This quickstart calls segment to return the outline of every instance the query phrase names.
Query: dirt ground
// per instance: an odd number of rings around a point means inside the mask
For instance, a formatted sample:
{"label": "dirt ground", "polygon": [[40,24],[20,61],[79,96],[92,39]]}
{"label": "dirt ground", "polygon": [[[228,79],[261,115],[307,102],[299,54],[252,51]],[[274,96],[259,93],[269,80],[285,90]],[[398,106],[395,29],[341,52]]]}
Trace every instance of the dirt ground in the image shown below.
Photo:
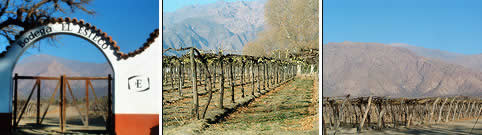
{"label": "dirt ground", "polygon": [[[380,130],[366,130],[358,134],[365,135],[383,135],[387,134],[400,135],[437,135],[482,135],[482,125],[480,117],[474,128],[474,125],[477,120],[475,119],[454,121],[446,123],[435,124],[430,126],[419,126],[407,128],[388,129]],[[355,128],[347,129],[349,128],[345,128],[336,134],[355,134],[356,130]],[[331,135],[335,132],[328,130],[327,133]]]}
{"label": "dirt ground", "polygon": [[[167,130],[182,126],[188,124],[193,120],[191,115],[192,101],[193,103],[192,96],[192,88],[187,88],[182,90],[184,98],[173,103],[167,103],[163,102],[162,117],[163,125],[163,130]],[[220,98],[218,90],[217,92],[213,92],[213,96],[208,110],[206,113],[206,116],[223,111],[219,107],[219,102]],[[226,81],[225,85],[223,103],[225,107],[234,105],[231,100],[231,89],[229,81]],[[163,101],[167,101],[179,98],[177,89],[173,91],[163,91]],[[207,102],[208,98],[208,94],[199,96],[199,102],[200,106],[199,110],[201,114]],[[243,97],[242,98],[241,86],[235,86],[235,102],[240,101]],[[245,95],[249,95],[252,91],[252,86],[250,82],[244,86]],[[198,86],[198,92],[206,93],[204,86]],[[216,89],[219,89],[220,85],[216,83]],[[255,83],[256,88],[258,83]]]}
{"label": "dirt ground", "polygon": [[313,85],[318,83],[313,77],[304,77],[302,78],[298,77],[293,81],[270,92],[256,99],[246,107],[241,107],[234,113],[229,116],[223,121],[217,124],[213,124],[201,134],[211,134],[215,135],[222,134],[298,134],[296,135],[305,134],[318,134],[318,129],[316,123],[318,123],[318,119],[316,102],[313,103],[314,94],[318,94],[312,90],[317,90],[317,86]]}
{"label": "dirt ground", "polygon": [[[27,115],[21,120],[19,124],[18,129],[15,133],[20,135],[27,134],[60,134],[59,121],[59,110],[58,106],[51,106],[51,107],[46,115],[44,120],[41,125],[36,125],[36,119],[35,115]],[[98,116],[90,114],[89,117],[89,126],[84,126],[77,111],[74,107],[66,107],[67,122],[66,129],[64,133],[69,134],[107,134],[105,126],[104,118],[102,116]],[[85,111],[81,109],[80,111]]]}

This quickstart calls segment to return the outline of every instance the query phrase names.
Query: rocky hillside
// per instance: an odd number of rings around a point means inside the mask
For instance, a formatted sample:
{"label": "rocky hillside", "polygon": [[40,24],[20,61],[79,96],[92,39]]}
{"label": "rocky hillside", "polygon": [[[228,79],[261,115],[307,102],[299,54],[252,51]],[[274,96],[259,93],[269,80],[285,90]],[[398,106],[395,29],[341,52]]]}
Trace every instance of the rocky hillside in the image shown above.
{"label": "rocky hillside", "polygon": [[478,96],[482,95],[482,73],[462,66],[420,56],[406,48],[387,45],[376,43],[364,43],[345,42],[341,43],[329,43],[323,45],[323,96],[338,96],[346,94],[350,94],[357,96],[373,95],[398,97],[403,96],[417,97],[430,96],[460,95],[473,96]]}
{"label": "rocky hillside", "polygon": [[163,13],[163,48],[175,47],[175,48],[192,46],[206,50],[210,50],[222,48],[228,50],[237,50],[241,51],[243,46],[248,42],[255,39],[257,32],[263,30],[264,26],[264,6],[265,0],[260,0],[256,1],[243,1],[229,2],[219,1],[215,3],[203,5],[194,5],[182,8],[174,12]]}
{"label": "rocky hillside", "polygon": [[415,46],[406,44],[397,43],[393,43],[388,45],[406,48],[412,51],[418,55],[423,56],[429,58],[436,59],[449,63],[461,65],[482,72],[482,53],[478,54],[469,55],[465,54],[456,53],[438,50],[436,49],[432,49]]}

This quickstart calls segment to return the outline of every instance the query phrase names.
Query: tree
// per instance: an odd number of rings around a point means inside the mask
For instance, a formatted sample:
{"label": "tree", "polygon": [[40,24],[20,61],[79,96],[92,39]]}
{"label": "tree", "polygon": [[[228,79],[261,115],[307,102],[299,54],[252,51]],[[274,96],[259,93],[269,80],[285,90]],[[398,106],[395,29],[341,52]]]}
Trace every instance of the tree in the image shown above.
{"label": "tree", "polygon": [[[54,13],[61,13],[65,14],[72,13],[79,10],[88,14],[91,15],[95,14],[95,12],[84,7],[89,4],[92,0],[22,0],[18,1],[8,0],[3,0],[0,4],[0,38],[7,40],[11,43],[11,42],[15,41],[15,35],[22,31],[37,27],[44,21],[50,18],[52,18]],[[53,36],[50,38],[53,39]]]}
{"label": "tree", "polygon": [[265,14],[266,26],[265,30],[258,35],[256,40],[250,43],[243,48],[243,53],[250,55],[254,55],[259,56],[264,53],[259,53],[259,51],[265,51],[264,55],[269,54],[274,50],[279,50],[295,48],[303,49],[314,48],[318,48],[319,23],[318,20],[318,0],[268,0],[265,6]]}

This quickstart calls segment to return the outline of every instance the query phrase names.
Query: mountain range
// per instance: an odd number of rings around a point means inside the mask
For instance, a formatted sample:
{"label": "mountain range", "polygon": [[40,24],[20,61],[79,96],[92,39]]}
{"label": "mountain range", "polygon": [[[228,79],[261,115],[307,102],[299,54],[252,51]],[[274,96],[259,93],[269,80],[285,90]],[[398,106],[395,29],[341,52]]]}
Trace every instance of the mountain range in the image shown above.
{"label": "mountain range", "polygon": [[[202,5],[193,5],[181,8],[173,12],[169,12],[163,13],[163,22],[162,26],[163,34],[163,48],[172,48],[189,47],[193,46],[203,50],[214,50],[221,49],[230,51],[234,53],[240,53],[244,45],[250,41],[254,40],[258,32],[262,31],[264,28],[264,4],[267,0],[260,0],[256,1],[240,1],[232,2],[218,1],[214,3]],[[165,53],[168,55],[177,54],[172,52]]]}
{"label": "mountain range", "polygon": [[[471,96],[482,96],[482,73],[478,65],[482,60],[479,55],[468,55],[453,53],[407,45],[395,44],[390,45],[377,43],[340,42],[342,43],[328,43],[323,45],[323,52],[322,56],[323,62],[323,96],[339,96],[349,94],[356,96],[363,96],[370,95],[383,96],[402,97],[406,96],[411,97],[444,96],[458,95]],[[465,61],[462,59],[470,59],[470,61]]]}
{"label": "mountain range", "polygon": [[478,54],[474,54],[470,55],[458,53],[443,51],[435,49],[431,49],[400,43],[394,43],[390,44],[387,44],[392,46],[406,48],[415,53],[418,55],[430,58],[441,60],[449,63],[461,65],[482,72],[482,53]]}
{"label": "mountain range", "polygon": [[[64,75],[74,77],[96,77],[107,76],[108,74],[112,74],[112,69],[108,63],[96,63],[84,62],[73,60],[66,59],[54,56],[43,54],[36,55],[32,55],[24,58],[20,60],[18,64],[15,66],[14,73],[18,73],[19,76],[39,76],[60,77],[60,75]],[[49,97],[52,95],[53,91],[56,87],[58,81],[50,80],[41,80],[41,93],[42,97],[48,96]],[[26,98],[31,91],[35,80],[19,80],[18,85],[19,93],[20,97]],[[85,96],[85,81],[71,80],[69,82],[74,94],[77,98]],[[92,85],[98,97],[107,95],[107,81],[101,80],[92,80]],[[70,95],[67,96],[70,98]],[[92,93],[91,91],[88,92]]]}

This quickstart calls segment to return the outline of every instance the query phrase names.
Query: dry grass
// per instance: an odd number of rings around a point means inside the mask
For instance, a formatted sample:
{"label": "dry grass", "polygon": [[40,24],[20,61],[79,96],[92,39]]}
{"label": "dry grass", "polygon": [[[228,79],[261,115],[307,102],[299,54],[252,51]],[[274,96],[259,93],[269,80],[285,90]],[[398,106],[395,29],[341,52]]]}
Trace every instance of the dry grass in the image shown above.
{"label": "dry grass", "polygon": [[239,133],[248,134],[315,134],[317,133],[313,127],[318,119],[316,111],[312,111],[316,105],[312,102],[313,86],[314,81],[309,78],[298,78],[291,82],[264,95],[257,99],[247,106],[239,108],[236,112],[226,118],[226,120],[218,124],[214,124],[202,134],[241,134]]}

